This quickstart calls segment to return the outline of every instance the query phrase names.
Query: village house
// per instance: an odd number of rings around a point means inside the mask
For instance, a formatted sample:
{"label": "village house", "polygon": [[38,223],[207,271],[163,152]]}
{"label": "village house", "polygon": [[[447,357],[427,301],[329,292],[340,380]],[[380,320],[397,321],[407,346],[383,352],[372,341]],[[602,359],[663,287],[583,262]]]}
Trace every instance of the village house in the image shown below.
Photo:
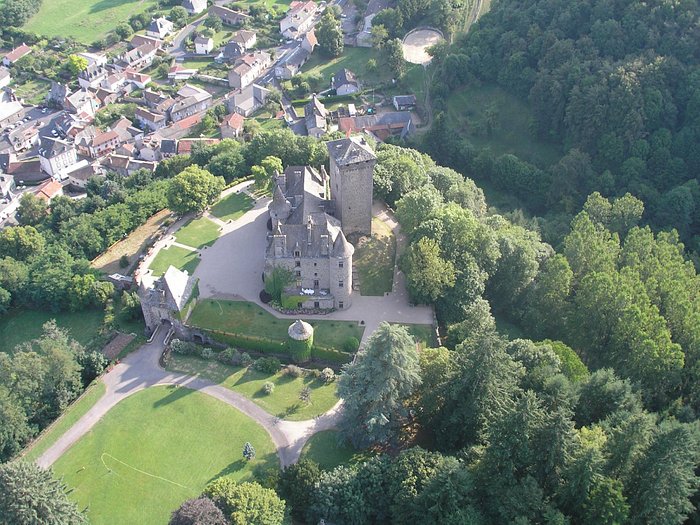
{"label": "village house", "polygon": [[120,91],[126,85],[127,81],[126,74],[120,71],[111,74],[105,77],[100,84],[101,87],[105,89],[116,93]]}
{"label": "village house", "polygon": [[93,118],[100,106],[99,100],[93,92],[83,88],[82,88],[74,93],[67,96],[64,102],[64,109],[69,112],[78,115],[83,114]]}
{"label": "village house", "polygon": [[285,17],[280,22],[280,33],[285,37],[289,39],[295,39],[313,27],[314,17],[318,9],[316,2],[311,0],[307,1],[293,1]]}
{"label": "village house", "polygon": [[251,84],[239,92],[233,94],[227,101],[229,111],[237,113],[245,117],[251,116],[256,111],[264,105],[270,92],[268,89],[256,84]]}
{"label": "village house", "polygon": [[202,145],[211,145],[218,144],[221,140],[214,138],[185,138],[177,141],[177,155],[188,155],[191,153],[192,149],[195,144]]}
{"label": "village house", "polygon": [[39,130],[33,126],[28,127],[21,127],[10,132],[7,138],[15,152],[21,152],[30,149],[39,143]]}
{"label": "village house", "polygon": [[154,162],[134,159],[128,156],[122,155],[118,155],[113,153],[104,158],[100,161],[105,170],[113,172],[124,177],[131,175],[137,171],[143,169],[153,173],[158,163]]}
{"label": "village house", "polygon": [[52,178],[38,186],[34,192],[35,196],[48,204],[55,197],[63,194],[63,187],[60,182]]}
{"label": "village house", "polygon": [[163,159],[171,158],[177,154],[177,140],[173,139],[162,139],[160,142],[160,154]]}
{"label": "village house", "polygon": [[86,187],[89,180],[94,177],[100,177],[104,176],[103,171],[99,165],[91,164],[84,160],[79,166],[67,173],[68,177],[67,178],[69,186],[73,189],[83,189]]}
{"label": "village house", "polygon": [[415,108],[416,104],[416,99],[415,95],[402,95],[398,96],[394,96],[392,100],[393,105],[397,111],[409,111]]}
{"label": "village house", "polygon": [[94,62],[93,64],[89,64],[87,68],[78,73],[78,83],[81,88],[95,88],[100,85],[103,79],[106,78],[109,73],[104,64]]}
{"label": "village house", "polygon": [[77,153],[74,145],[61,139],[48,137],[42,137],[38,152],[42,171],[53,177],[59,177],[61,171],[77,163]]}
{"label": "village house", "polygon": [[168,79],[175,81],[188,80],[197,73],[197,70],[189,68],[186,68],[180,64],[176,63],[169,69],[168,74]]}
{"label": "village house", "polygon": [[2,60],[2,64],[7,67],[11,66],[13,64],[20,59],[25,56],[32,52],[32,48],[24,43],[16,48],[15,48],[4,56]]}
{"label": "village house", "polygon": [[331,88],[334,89],[339,96],[352,94],[360,91],[360,84],[353,72],[342,67],[332,78],[331,83]]}
{"label": "village house", "polygon": [[152,131],[156,131],[163,128],[167,125],[167,120],[165,115],[150,111],[144,108],[138,107],[135,111],[134,116],[135,120],[140,123],[141,127]]}
{"label": "village house", "polygon": [[164,39],[168,35],[173,32],[174,28],[173,23],[168,20],[164,17],[160,17],[156,19],[153,19],[146,29],[146,35],[159,39]]}
{"label": "village house", "polygon": [[213,39],[209,37],[199,36],[194,38],[195,53],[201,55],[207,55],[212,51],[213,47]]}
{"label": "village house", "polygon": [[208,14],[211,16],[215,16],[221,19],[222,23],[226,25],[233,26],[239,25],[248,20],[252,20],[251,16],[239,11],[234,11],[225,7],[214,5],[209,8]]}
{"label": "village house", "polygon": [[152,63],[160,46],[152,42],[146,42],[135,48],[118,55],[113,64],[114,67],[119,70],[132,69],[130,70],[138,71],[147,67]]}
{"label": "village house", "polygon": [[122,142],[120,134],[116,130],[110,129],[110,130],[100,133],[93,138],[88,146],[89,156],[93,158],[98,158],[109,153],[117,148]]}
{"label": "village house", "polygon": [[19,101],[15,100],[9,100],[10,96],[3,96],[0,100],[0,128],[3,128],[20,120],[22,115],[23,107]]}
{"label": "village house", "polygon": [[327,111],[325,107],[314,93],[310,102],[304,107],[304,119],[308,135],[317,138],[318,138],[327,132]]}
{"label": "village house", "polygon": [[16,188],[16,183],[14,177],[3,173],[2,169],[0,169],[0,199],[12,200],[13,196],[13,192]]}
{"label": "village house", "polygon": [[108,60],[106,56],[102,54],[86,52],[80,52],[76,55],[88,61],[88,66],[95,65],[101,65],[103,66],[107,64]]}
{"label": "village house", "polygon": [[304,34],[301,43],[301,47],[309,53],[312,53],[318,44],[317,38],[313,29]]}
{"label": "village house", "polygon": [[169,111],[170,118],[173,122],[177,122],[197,113],[204,111],[210,107],[212,103],[212,95],[207,91],[192,85],[187,84],[177,92],[180,97],[172,106]]}
{"label": "village house", "polygon": [[136,88],[141,89],[145,89],[146,87],[152,80],[151,76],[147,74],[141,73],[135,71],[130,69],[127,69],[124,71],[127,81],[133,84]]}
{"label": "village house", "polygon": [[242,137],[245,118],[243,115],[234,112],[224,118],[220,126],[220,130],[222,139],[231,138],[237,138]]}
{"label": "village house", "polygon": [[160,39],[144,35],[136,34],[131,39],[129,42],[131,49],[137,48],[145,44],[153,45],[157,50],[161,48],[164,42]]}
{"label": "village house", "polygon": [[312,53],[302,46],[298,46],[292,52],[287,54],[282,60],[276,63],[274,72],[276,78],[287,80],[300,73],[302,66],[307,62]]}
{"label": "village house", "polygon": [[238,89],[242,89],[251,84],[271,63],[271,55],[263,51],[258,51],[253,53],[248,53],[237,60],[234,66],[229,72],[228,76],[229,86]]}
{"label": "village house", "polygon": [[409,134],[414,131],[414,126],[410,112],[387,112],[379,114],[350,117],[343,117],[339,119],[338,126],[339,131],[346,133],[355,133],[363,130],[372,133],[379,141],[384,141],[391,136],[397,136],[404,138]]}
{"label": "village house", "polygon": [[183,0],[181,6],[189,13],[187,14],[193,15],[201,13],[206,10],[207,6],[207,0]]}

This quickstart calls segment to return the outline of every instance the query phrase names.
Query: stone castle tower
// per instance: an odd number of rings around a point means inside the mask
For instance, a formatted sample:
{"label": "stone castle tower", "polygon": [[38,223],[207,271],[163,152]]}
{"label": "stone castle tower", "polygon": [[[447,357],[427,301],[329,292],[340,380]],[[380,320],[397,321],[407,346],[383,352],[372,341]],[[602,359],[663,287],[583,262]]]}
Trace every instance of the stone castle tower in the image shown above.
{"label": "stone castle tower", "polygon": [[377,157],[371,149],[364,138],[354,137],[327,142],[330,160],[330,171],[331,197],[335,202],[335,216],[340,220],[342,229],[346,236],[357,233],[363,235],[371,235],[371,229],[373,186],[373,172]]}

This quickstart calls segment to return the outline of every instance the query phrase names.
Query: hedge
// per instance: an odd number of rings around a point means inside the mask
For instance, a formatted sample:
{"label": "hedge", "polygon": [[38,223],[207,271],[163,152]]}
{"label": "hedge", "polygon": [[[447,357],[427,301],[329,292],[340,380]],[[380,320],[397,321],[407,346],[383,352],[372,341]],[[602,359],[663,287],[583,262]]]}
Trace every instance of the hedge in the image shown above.
{"label": "hedge", "polygon": [[340,364],[348,363],[352,360],[353,356],[350,354],[331,348],[326,348],[314,346],[311,353],[312,358],[324,361]]}

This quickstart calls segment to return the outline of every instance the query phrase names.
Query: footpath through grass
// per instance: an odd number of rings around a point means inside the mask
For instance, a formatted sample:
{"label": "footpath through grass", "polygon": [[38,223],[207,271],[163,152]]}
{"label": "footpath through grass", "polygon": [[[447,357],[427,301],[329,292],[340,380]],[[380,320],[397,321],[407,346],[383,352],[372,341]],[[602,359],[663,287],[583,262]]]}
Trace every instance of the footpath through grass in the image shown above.
{"label": "footpath through grass", "polygon": [[0,351],[10,352],[19,344],[39,337],[42,333],[42,325],[51,319],[55,319],[58,326],[67,329],[71,337],[85,346],[96,336],[104,318],[104,312],[98,309],[73,312],[50,312],[21,309],[12,309],[0,317]]}
{"label": "footpath through grass", "polygon": [[39,10],[21,29],[47,36],[71,37],[82,43],[89,44],[103,38],[121,22],[128,20],[130,16],[146,11],[150,7],[158,4],[155,0],[126,1],[122,0],[44,0]]}
{"label": "footpath through grass", "polygon": [[175,235],[176,241],[181,244],[195,248],[200,248],[213,245],[219,236],[219,226],[215,223],[205,217],[201,217],[191,221],[177,231]]}
{"label": "footpath through grass", "polygon": [[236,220],[242,216],[253,207],[254,201],[246,194],[241,192],[239,193],[233,193],[218,202],[211,210],[212,215],[223,221],[231,221]]}
{"label": "footpath through grass", "polygon": [[[250,302],[206,299],[202,299],[195,307],[189,319],[187,324],[205,329],[220,331],[228,333],[267,339],[276,342],[285,342],[288,336],[287,331],[293,320],[277,318],[256,304]],[[307,320],[314,328],[314,344],[326,348],[342,349],[344,344],[349,338],[353,337],[360,341],[365,328],[352,321],[322,320]]]}
{"label": "footpath through grass", "polygon": [[[239,481],[250,480],[254,467],[280,468],[274,446],[265,430],[233,407],[204,394],[181,387],[168,386],[150,388],[130,396],[112,409],[79,441],[55,463],[54,470],[73,490],[69,495],[81,508],[88,507],[89,521],[94,524],[166,524],[171,512],[185,500],[198,496],[208,482],[222,475],[231,475]],[[247,440],[256,448],[256,458],[249,462],[242,457],[242,449]]]}
{"label": "footpath through grass", "polygon": [[350,465],[362,462],[370,458],[372,453],[365,451],[359,451],[353,448],[350,444],[344,443],[339,443],[339,438],[337,430],[328,430],[316,433],[308,440],[301,452],[301,459],[307,459],[315,461],[323,470],[330,470],[340,465]]}
{"label": "footpath through grass", "polygon": [[68,407],[65,411],[44,434],[39,437],[31,446],[23,457],[28,461],[35,461],[49,448],[69,429],[83,416],[89,411],[100,398],[104,395],[106,388],[104,384],[101,380],[94,381],[79,399]]}
{"label": "footpath through grass", "polygon": [[[205,360],[198,357],[172,354],[172,359],[167,369],[207,378],[249,398],[269,413],[281,418],[294,421],[305,420],[324,413],[334,406],[337,401],[335,382],[328,385],[311,376],[296,378],[282,372],[270,375],[259,372],[250,368],[233,367],[214,360]],[[310,403],[302,403],[299,399],[299,394],[306,385],[311,389]],[[263,387],[266,382],[272,382],[276,387],[271,395],[264,394]]]}
{"label": "footpath through grass", "polygon": [[392,291],[393,283],[394,264],[396,255],[396,240],[390,228],[383,222],[376,218],[372,218],[372,236],[356,249],[353,262],[358,271],[358,275],[360,283],[360,294],[366,296],[382,296],[386,293]]}
{"label": "footpath through grass", "polygon": [[200,261],[197,251],[192,251],[176,246],[170,246],[159,251],[151,263],[149,267],[153,271],[153,275],[157,277],[163,275],[171,265],[179,269],[188,271],[189,275],[192,275]]}

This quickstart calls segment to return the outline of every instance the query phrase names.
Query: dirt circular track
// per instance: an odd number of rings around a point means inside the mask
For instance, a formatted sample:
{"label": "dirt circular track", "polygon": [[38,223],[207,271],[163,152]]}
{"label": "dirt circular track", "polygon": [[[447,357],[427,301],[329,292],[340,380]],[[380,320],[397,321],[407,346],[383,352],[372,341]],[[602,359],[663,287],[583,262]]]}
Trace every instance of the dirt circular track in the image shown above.
{"label": "dirt circular track", "polygon": [[432,57],[427,52],[428,48],[436,44],[444,39],[443,35],[439,30],[430,28],[421,28],[413,30],[406,35],[403,40],[403,55],[405,60],[410,63],[423,65],[429,63]]}

